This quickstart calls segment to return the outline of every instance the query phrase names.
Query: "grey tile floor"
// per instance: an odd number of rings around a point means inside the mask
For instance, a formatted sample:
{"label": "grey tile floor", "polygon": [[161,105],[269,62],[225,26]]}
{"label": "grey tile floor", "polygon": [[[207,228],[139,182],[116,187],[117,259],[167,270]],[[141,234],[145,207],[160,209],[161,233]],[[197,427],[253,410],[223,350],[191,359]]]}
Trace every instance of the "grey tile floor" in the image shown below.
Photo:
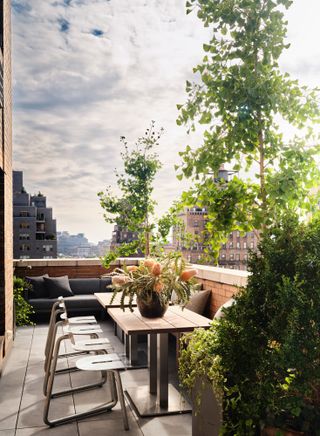
{"label": "grey tile floor", "polygon": [[[126,400],[126,405],[129,419],[130,431],[124,431],[120,407],[119,404],[110,412],[83,420],[51,428],[44,425],[42,417],[44,402],[42,391],[43,375],[43,361],[44,347],[47,331],[47,325],[38,325],[34,327],[18,328],[14,344],[0,381],[0,436],[61,436],[115,436],[127,435],[138,436],[191,436],[191,414],[187,414],[144,419],[138,418],[132,411]],[[109,394],[108,383],[102,388],[54,399],[50,414],[52,418],[85,410],[105,402]],[[59,389],[92,381],[98,376],[94,373],[79,373],[60,375],[55,379],[55,388]],[[148,376],[147,369],[129,370],[121,373],[124,388],[138,386],[142,383],[147,384]],[[104,332],[111,340],[116,352],[123,353],[123,345],[113,333],[113,327],[111,323],[106,322],[102,324]]]}

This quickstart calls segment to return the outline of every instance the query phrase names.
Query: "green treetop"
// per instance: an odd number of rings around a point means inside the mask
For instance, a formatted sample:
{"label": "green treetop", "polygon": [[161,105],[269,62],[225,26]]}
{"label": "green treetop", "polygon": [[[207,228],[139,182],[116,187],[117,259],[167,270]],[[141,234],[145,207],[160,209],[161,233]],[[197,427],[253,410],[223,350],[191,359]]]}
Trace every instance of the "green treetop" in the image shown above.
{"label": "green treetop", "polygon": [[[179,178],[184,176],[194,180],[194,187],[184,195],[184,202],[207,207],[210,251],[217,253],[221,243],[232,230],[248,231],[254,229],[264,229],[285,210],[311,210],[316,198],[310,194],[310,188],[319,185],[320,178],[315,158],[319,148],[313,135],[312,124],[319,121],[319,103],[317,90],[309,90],[280,71],[278,61],[282,52],[290,46],[285,43],[287,24],[284,18],[284,12],[293,2],[288,0],[188,0],[187,13],[197,10],[197,14],[206,27],[212,27],[212,36],[210,42],[203,45],[205,55],[201,64],[194,68],[198,83],[187,82],[188,101],[183,105],[178,105],[180,113],[177,123],[188,125],[188,130],[195,130],[196,121],[207,126],[204,135],[203,144],[193,151],[189,146],[181,153],[182,161]],[[226,164],[234,170],[257,172],[251,179],[243,180],[236,176],[229,182],[213,180],[222,164]],[[278,124],[281,119],[303,133],[286,142]],[[313,145],[305,147],[311,140]]]}
{"label": "green treetop", "polygon": [[[169,213],[156,223],[154,216],[154,210],[156,203],[152,198],[153,186],[154,179],[161,166],[158,156],[153,150],[157,145],[163,131],[155,132],[154,123],[153,121],[143,136],[138,138],[137,142],[133,148],[129,148],[124,136],[120,138],[125,150],[121,153],[125,172],[121,173],[116,172],[117,184],[121,193],[120,197],[112,194],[111,187],[107,188],[105,193],[99,191],[100,204],[105,211],[104,215],[106,222],[118,225],[120,229],[124,229],[136,234],[138,238],[131,242],[123,244],[111,253],[106,255],[104,259],[104,265],[109,266],[110,262],[119,256],[127,256],[136,253],[142,253],[148,256],[153,248],[161,239],[165,239],[172,225],[173,216]],[[153,231],[157,228],[157,232]]]}

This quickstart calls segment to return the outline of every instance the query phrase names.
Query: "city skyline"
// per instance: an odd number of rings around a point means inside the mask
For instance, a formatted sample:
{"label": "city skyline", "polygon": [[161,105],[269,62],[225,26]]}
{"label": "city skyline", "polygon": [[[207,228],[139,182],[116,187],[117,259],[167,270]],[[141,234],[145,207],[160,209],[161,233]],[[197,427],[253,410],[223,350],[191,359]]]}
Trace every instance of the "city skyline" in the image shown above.
{"label": "city skyline", "polygon": [[[43,190],[49,198],[57,219],[58,230],[65,229],[74,234],[84,232],[92,243],[111,238],[113,226],[105,224],[96,194],[108,185],[115,186],[114,168],[120,169],[120,135],[126,136],[130,145],[143,133],[153,118],[158,128],[164,127],[165,131],[158,150],[163,167],[156,178],[154,196],[159,203],[158,214],[163,213],[188,183],[176,181],[173,165],[179,162],[178,151],[182,151],[187,144],[194,145],[201,140],[201,129],[190,137],[186,133],[186,127],[178,127],[175,123],[178,114],[175,104],[185,102],[185,81],[193,78],[192,69],[203,57],[202,44],[209,39],[208,29],[204,29],[194,13],[186,16],[184,1],[138,1],[133,4],[128,0],[64,0],[45,2],[38,0],[13,0],[13,24],[14,156],[14,169],[24,171],[29,191]],[[287,14],[289,22],[288,37],[291,47],[282,57],[281,66],[304,84],[312,86],[317,85],[317,70],[320,57],[317,45],[320,35],[317,21],[320,11],[320,6],[316,0],[309,0],[307,9],[303,0],[296,0]]]}

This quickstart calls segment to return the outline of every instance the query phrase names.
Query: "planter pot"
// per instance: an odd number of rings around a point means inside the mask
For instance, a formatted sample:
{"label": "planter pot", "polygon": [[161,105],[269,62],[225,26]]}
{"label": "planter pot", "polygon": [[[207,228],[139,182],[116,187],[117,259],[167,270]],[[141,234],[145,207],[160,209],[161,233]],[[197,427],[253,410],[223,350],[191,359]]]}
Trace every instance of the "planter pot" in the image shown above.
{"label": "planter pot", "polygon": [[136,303],[137,301],[137,306],[140,312],[143,317],[152,318],[163,317],[163,316],[168,308],[168,303],[164,305],[162,304],[161,303],[156,293],[152,293],[152,300],[149,302],[145,302],[147,301],[140,299],[137,295]]}
{"label": "planter pot", "polygon": [[261,436],[300,436],[304,435],[304,433],[292,430],[285,430],[273,427],[267,427],[261,431]]}
{"label": "planter pot", "polygon": [[[218,436],[222,425],[222,408],[215,395],[212,389],[212,385],[206,380],[204,382],[204,388],[202,387],[200,379],[196,384],[192,392],[193,407],[192,416],[192,436]],[[196,405],[197,400],[197,396],[200,392],[201,397],[199,406]]]}

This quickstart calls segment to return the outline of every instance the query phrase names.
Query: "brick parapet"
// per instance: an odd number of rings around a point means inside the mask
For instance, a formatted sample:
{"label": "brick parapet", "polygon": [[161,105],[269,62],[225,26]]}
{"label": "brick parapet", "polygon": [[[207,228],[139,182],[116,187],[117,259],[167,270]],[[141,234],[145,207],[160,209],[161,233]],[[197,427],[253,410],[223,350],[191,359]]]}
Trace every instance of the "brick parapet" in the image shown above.
{"label": "brick parapet", "polygon": [[[50,276],[56,276],[67,275],[71,278],[98,277],[113,270],[117,267],[121,266],[124,262],[128,265],[137,265],[140,259],[138,258],[120,258],[111,264],[109,270],[102,267],[100,259],[53,259],[49,260],[39,259],[23,259],[14,261],[15,275],[20,277],[41,275],[46,273]],[[198,272],[197,277],[203,288],[211,291],[211,297],[209,301],[206,313],[208,317],[212,318],[218,308],[239,291],[239,287],[246,285],[249,272],[232,270],[208,266],[196,265]]]}

